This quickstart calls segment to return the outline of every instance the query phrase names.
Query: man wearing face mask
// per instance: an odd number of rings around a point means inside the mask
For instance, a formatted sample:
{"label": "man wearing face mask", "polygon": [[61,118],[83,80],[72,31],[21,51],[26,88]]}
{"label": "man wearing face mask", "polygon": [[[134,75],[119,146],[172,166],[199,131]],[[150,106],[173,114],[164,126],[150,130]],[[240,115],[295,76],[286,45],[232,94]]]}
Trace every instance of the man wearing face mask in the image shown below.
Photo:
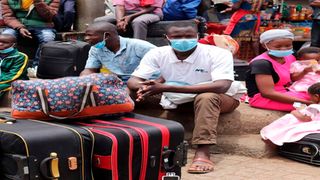
{"label": "man wearing face mask", "polygon": [[5,34],[1,34],[0,37],[0,99],[1,99],[3,95],[11,89],[11,83],[14,81],[19,79],[26,80],[28,79],[27,73],[27,69],[28,57],[24,54],[18,51],[14,46],[16,42],[16,38],[14,36]]}
{"label": "man wearing face mask", "polygon": [[139,65],[140,61],[147,52],[152,48],[157,47],[148,42],[141,40],[136,39],[124,38],[118,35],[115,25],[102,21],[98,21],[89,26],[86,30],[85,40],[92,45],[92,46],[89,52],[89,56],[84,70],[82,71],[80,75],[86,75],[99,72],[99,69],[103,66],[116,75],[124,81],[127,81],[136,67]]}
{"label": "man wearing face mask", "polygon": [[291,84],[290,69],[290,64],[296,60],[293,55],[293,47],[292,43],[295,36],[290,31],[281,29],[274,29],[262,33],[260,37],[260,42],[267,51],[255,58],[250,62],[250,69],[247,73],[246,84],[248,90],[249,102],[250,106],[258,108],[285,111],[290,111],[294,109],[293,104],[294,102],[298,102],[306,104],[311,104],[310,97],[306,94],[301,92],[289,91],[287,87]]}
{"label": "man wearing face mask", "polygon": [[[128,82],[128,87],[131,91],[136,92],[137,97],[136,101],[142,101],[153,95],[165,92],[195,94],[194,100],[195,124],[192,142],[197,148],[191,167],[188,170],[189,173],[207,173],[213,171],[214,165],[210,158],[210,154],[209,149],[210,145],[216,144],[217,126],[220,113],[232,112],[239,105],[239,101],[225,92],[229,91],[234,79],[232,54],[227,50],[212,46],[197,43],[198,39],[196,28],[190,26],[184,27],[176,23],[167,29],[167,36],[170,46],[165,46],[156,48],[149,51],[141,61],[139,66],[133,73]],[[159,71],[163,79],[163,82],[149,80],[152,74]],[[180,82],[185,85],[175,85],[164,83],[165,82]]]}

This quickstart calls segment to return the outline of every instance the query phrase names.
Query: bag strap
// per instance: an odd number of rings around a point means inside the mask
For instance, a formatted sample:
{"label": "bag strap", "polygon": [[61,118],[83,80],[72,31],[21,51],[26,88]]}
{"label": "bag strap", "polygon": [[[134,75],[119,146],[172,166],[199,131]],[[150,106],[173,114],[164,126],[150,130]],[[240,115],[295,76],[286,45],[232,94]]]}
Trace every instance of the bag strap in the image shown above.
{"label": "bag strap", "polygon": [[85,90],[80,99],[81,99],[81,104],[76,112],[70,114],[66,116],[58,116],[50,114],[49,109],[48,101],[44,91],[44,89],[38,88],[37,89],[37,93],[40,100],[42,111],[48,116],[57,119],[67,119],[75,116],[82,112],[84,108],[87,103],[87,102],[89,95],[90,95],[92,101],[93,96],[91,95],[90,94],[92,94],[92,87],[94,87],[90,84],[87,84],[84,88]]}

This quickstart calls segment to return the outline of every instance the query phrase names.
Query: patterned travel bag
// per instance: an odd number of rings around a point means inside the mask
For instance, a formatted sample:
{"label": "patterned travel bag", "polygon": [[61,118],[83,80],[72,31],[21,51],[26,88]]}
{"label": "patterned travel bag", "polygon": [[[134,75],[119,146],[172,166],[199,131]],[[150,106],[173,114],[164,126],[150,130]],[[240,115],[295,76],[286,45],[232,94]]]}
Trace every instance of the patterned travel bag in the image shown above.
{"label": "patterned travel bag", "polygon": [[19,119],[27,119],[27,118],[40,120],[77,118],[119,113],[128,112],[132,111],[134,107],[134,103],[126,91],[126,87],[122,81],[114,75],[100,74],[90,74],[92,75],[77,77],[69,77],[51,80],[40,80],[40,79],[28,81],[17,81],[12,84],[12,117]]}

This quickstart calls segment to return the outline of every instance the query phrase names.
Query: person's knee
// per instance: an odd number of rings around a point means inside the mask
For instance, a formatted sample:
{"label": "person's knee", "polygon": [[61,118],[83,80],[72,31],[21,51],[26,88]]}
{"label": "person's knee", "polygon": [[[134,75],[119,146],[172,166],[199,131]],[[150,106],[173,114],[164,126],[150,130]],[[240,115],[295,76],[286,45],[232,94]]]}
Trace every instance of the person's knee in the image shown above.
{"label": "person's knee", "polygon": [[56,40],[55,39],[55,32],[53,30],[49,29],[43,29],[45,30],[41,30],[41,32],[38,36],[39,42],[40,44],[52,41]]}
{"label": "person's knee", "polygon": [[15,30],[10,28],[6,28],[1,34],[6,34],[14,36],[17,38],[18,34],[19,33]]}
{"label": "person's knee", "polygon": [[133,27],[137,27],[146,26],[147,24],[147,22],[146,21],[142,19],[137,18],[135,19],[131,22],[131,24]]}
{"label": "person's knee", "polygon": [[196,103],[194,104],[201,103],[199,102],[204,103],[219,103],[220,105],[220,98],[219,94],[213,93],[202,93],[198,95],[197,95],[194,102]]}

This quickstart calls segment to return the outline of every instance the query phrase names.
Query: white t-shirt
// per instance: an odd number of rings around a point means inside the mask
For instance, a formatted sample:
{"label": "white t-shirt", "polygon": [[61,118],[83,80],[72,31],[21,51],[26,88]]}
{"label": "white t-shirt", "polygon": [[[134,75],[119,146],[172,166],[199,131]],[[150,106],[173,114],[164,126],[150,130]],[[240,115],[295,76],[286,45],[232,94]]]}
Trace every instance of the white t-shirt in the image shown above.
{"label": "white t-shirt", "polygon": [[192,85],[197,84],[204,82],[220,80],[234,80],[233,56],[229,51],[213,46],[208,45],[198,44],[196,50],[186,59],[182,61],[177,58],[174,52],[170,46],[166,46],[155,48],[151,50],[145,55],[141,61],[139,66],[135,70],[132,75],[140,78],[147,79],[151,77],[153,73],[160,71],[161,76],[167,81],[173,81],[184,82]]}

